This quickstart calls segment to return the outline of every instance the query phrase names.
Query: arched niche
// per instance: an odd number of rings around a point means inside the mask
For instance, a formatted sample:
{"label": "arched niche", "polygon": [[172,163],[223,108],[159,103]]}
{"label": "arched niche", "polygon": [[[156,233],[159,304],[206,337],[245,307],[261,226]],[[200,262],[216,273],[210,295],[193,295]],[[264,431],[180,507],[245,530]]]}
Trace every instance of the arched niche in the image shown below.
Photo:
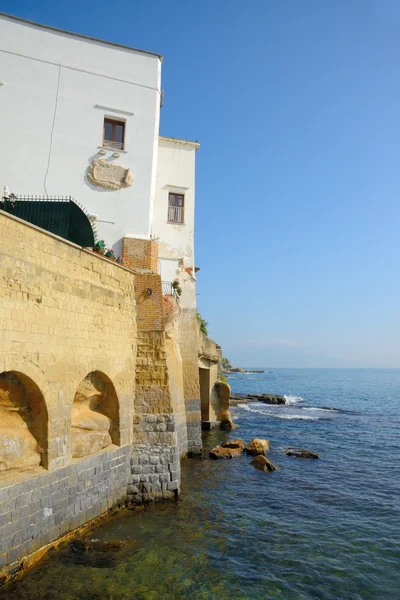
{"label": "arched niche", "polygon": [[47,468],[48,460],[48,414],[43,395],[39,388],[34,381],[22,373],[15,371],[0,372],[0,472],[12,469],[25,470],[33,467],[42,466]]}
{"label": "arched niche", "polygon": [[103,449],[112,444],[120,445],[119,424],[119,407],[118,398],[113,384],[109,377],[100,371],[92,371],[80,383],[75,394],[71,417],[71,435],[72,457],[78,458],[90,455]]}

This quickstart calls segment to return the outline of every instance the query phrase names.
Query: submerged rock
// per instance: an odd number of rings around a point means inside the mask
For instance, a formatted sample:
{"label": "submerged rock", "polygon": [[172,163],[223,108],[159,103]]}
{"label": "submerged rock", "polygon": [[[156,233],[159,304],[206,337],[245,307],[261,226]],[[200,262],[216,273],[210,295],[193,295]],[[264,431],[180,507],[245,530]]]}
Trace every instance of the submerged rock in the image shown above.
{"label": "submerged rock", "polygon": [[70,543],[70,552],[66,558],[66,563],[70,562],[90,567],[101,568],[114,568],[117,564],[116,560],[118,551],[127,546],[127,542],[119,540],[104,541],[98,540],[81,540],[77,539]]}
{"label": "submerged rock", "polygon": [[222,447],[225,448],[229,448],[234,449],[238,448],[242,450],[243,451],[245,447],[245,445],[243,441],[239,439],[234,439],[236,440],[229,440],[221,444]]}
{"label": "submerged rock", "polygon": [[209,451],[209,457],[214,460],[221,459],[230,459],[234,457],[241,456],[243,452],[242,448],[235,447],[237,448],[233,448],[218,446]]}
{"label": "submerged rock", "polygon": [[103,541],[101,540],[80,540],[78,539],[71,542],[71,550],[77,553],[94,553],[115,552],[120,550],[128,544],[124,541],[118,540]]}
{"label": "submerged rock", "polygon": [[264,455],[268,452],[270,444],[269,440],[254,438],[247,444],[246,449],[247,454],[254,456],[260,455]]}
{"label": "submerged rock", "polygon": [[264,471],[264,472],[268,472],[276,470],[276,466],[268,459],[265,456],[259,455],[255,457],[251,463],[256,469]]}
{"label": "submerged rock", "polygon": [[305,449],[299,448],[294,448],[290,447],[283,451],[288,456],[292,456],[300,458],[305,458],[318,459],[319,457],[320,456],[316,453]]}

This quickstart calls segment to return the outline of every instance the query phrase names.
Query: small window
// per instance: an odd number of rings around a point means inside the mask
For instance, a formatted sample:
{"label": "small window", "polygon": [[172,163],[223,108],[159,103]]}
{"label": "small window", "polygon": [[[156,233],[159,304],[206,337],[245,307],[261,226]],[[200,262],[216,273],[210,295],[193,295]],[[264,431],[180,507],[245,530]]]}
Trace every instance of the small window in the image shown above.
{"label": "small window", "polygon": [[168,222],[175,223],[184,223],[184,195],[182,194],[169,193],[168,218]]}
{"label": "small window", "polygon": [[124,150],[125,132],[125,122],[106,118],[104,119],[103,140],[103,146],[111,147],[120,150]]}

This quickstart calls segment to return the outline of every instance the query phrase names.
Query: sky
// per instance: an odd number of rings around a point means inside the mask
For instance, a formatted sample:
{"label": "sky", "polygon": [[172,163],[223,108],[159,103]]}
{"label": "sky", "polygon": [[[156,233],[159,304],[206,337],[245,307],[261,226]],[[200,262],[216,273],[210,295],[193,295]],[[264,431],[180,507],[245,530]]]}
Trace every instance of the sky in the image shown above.
{"label": "sky", "polygon": [[209,333],[235,365],[275,367],[400,367],[400,279],[399,275],[400,215],[400,2],[396,0],[204,0],[195,3],[184,0],[122,0],[111,5],[109,0],[56,2],[44,0],[1,0],[0,11],[52,26],[156,52],[164,55],[162,82],[166,99],[161,114],[161,135],[200,141],[196,162],[196,249],[198,308],[208,323]]}

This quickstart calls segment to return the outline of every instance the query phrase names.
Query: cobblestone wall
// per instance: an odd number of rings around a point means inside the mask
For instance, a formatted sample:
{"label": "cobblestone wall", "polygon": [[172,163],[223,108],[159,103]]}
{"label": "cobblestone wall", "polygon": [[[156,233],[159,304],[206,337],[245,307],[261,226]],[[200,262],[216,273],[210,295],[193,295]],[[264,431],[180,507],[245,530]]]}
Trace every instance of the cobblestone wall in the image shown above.
{"label": "cobblestone wall", "polygon": [[29,474],[19,476],[19,481],[8,481],[0,490],[0,568],[6,565],[11,566],[27,555],[39,549],[103,513],[113,506],[126,500],[131,448],[130,445],[113,449],[69,465],[52,472],[40,471],[33,477]]}
{"label": "cobblestone wall", "polygon": [[202,453],[201,419],[201,413],[200,400],[198,399],[185,400],[186,414],[187,438],[188,442],[188,455],[197,455]]}
{"label": "cobblestone wall", "polygon": [[176,496],[180,490],[180,461],[175,422],[175,416],[171,414],[148,415],[135,415],[134,420],[134,437],[137,441],[132,450],[130,474],[128,480],[128,499],[134,503],[148,502],[164,498],[170,498]]}

